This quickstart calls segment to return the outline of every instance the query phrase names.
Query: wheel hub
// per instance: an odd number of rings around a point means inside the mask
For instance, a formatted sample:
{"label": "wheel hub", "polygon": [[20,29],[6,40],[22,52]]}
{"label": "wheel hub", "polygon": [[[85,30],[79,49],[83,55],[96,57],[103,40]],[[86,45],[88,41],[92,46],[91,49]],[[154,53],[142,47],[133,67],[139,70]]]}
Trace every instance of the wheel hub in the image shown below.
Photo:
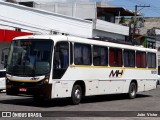
{"label": "wheel hub", "polygon": [[78,88],[76,91],[75,89],[75,97],[78,99],[80,99],[80,92]]}

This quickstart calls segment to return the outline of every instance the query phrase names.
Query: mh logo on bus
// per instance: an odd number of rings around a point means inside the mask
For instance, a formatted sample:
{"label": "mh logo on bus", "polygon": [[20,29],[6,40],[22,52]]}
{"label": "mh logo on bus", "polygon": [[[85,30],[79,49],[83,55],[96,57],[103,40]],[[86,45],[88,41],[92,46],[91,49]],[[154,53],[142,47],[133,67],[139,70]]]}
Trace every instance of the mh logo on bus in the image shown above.
{"label": "mh logo on bus", "polygon": [[120,77],[118,78],[122,77],[123,73],[123,70],[112,70],[110,73],[109,77]]}

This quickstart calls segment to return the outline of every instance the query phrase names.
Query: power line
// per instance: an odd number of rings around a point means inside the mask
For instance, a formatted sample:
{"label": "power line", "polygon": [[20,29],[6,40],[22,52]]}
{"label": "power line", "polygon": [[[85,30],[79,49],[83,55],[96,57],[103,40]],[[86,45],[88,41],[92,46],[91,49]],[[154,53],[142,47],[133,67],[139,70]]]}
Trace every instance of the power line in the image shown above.
{"label": "power line", "polygon": [[[142,1],[136,0],[132,1],[134,0],[126,0],[133,3],[137,3],[136,4],[138,3],[143,4],[147,5],[146,4],[150,5],[150,8],[149,9],[153,8],[152,9],[156,8],[160,10],[160,7],[155,6],[155,3],[154,5],[150,3]],[[155,12],[154,10],[153,12]]]}
{"label": "power line", "polygon": [[[122,5],[116,5],[119,6],[123,6],[129,8],[131,8],[131,10],[134,10],[134,5],[145,5],[150,5],[150,7],[151,8],[146,9],[153,12],[151,13],[154,13],[158,15],[159,14],[160,14],[160,7],[155,6],[155,3],[154,6],[151,2],[151,4],[150,3],[138,0],[125,0],[125,1],[130,3],[133,4],[133,7],[132,5],[128,6],[129,5],[124,5],[120,4]],[[147,13],[146,11],[142,10],[144,14]],[[160,15],[159,15],[159,16],[160,16]]]}
{"label": "power line", "polygon": [[[135,34],[136,28],[137,15],[138,11],[139,11],[143,9],[143,8],[150,7],[150,5],[146,6],[147,5],[135,5],[135,14],[133,24],[133,30],[132,37],[132,41],[134,41]],[[138,8],[142,8],[140,9],[138,10]]]}

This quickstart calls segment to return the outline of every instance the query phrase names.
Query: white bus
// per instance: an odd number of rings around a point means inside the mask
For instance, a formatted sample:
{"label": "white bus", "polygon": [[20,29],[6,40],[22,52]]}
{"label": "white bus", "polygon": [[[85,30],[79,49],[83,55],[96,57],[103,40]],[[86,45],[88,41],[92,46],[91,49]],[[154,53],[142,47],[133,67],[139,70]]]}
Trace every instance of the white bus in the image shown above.
{"label": "white bus", "polygon": [[74,105],[75,104],[79,104],[83,96],[126,93],[128,94],[129,98],[135,98],[137,92],[146,91],[151,90],[156,88],[157,71],[156,50],[147,48],[133,46],[102,41],[75,37],[62,35],[54,35],[50,36],[38,35],[30,36],[18,37],[14,39],[11,45],[9,54],[8,59],[6,71],[7,75],[6,76],[6,93],[9,95],[32,95],[35,99],[48,98],[59,98],[70,97]]}

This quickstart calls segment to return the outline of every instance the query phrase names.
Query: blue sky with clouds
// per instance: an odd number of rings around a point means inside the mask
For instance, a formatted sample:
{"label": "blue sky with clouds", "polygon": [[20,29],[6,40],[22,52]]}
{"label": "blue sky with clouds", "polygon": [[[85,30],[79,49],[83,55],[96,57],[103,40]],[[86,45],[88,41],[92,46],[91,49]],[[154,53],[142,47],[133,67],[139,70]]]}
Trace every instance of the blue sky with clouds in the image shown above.
{"label": "blue sky with clouds", "polygon": [[160,17],[160,0],[108,0],[108,1],[106,0],[108,4],[109,4],[122,7],[126,8],[130,10],[134,10],[133,11],[135,10],[135,5],[146,5],[146,6],[150,5],[150,7],[144,7],[146,8],[138,7],[139,13],[140,11],[143,15],[144,13],[144,17]]}

